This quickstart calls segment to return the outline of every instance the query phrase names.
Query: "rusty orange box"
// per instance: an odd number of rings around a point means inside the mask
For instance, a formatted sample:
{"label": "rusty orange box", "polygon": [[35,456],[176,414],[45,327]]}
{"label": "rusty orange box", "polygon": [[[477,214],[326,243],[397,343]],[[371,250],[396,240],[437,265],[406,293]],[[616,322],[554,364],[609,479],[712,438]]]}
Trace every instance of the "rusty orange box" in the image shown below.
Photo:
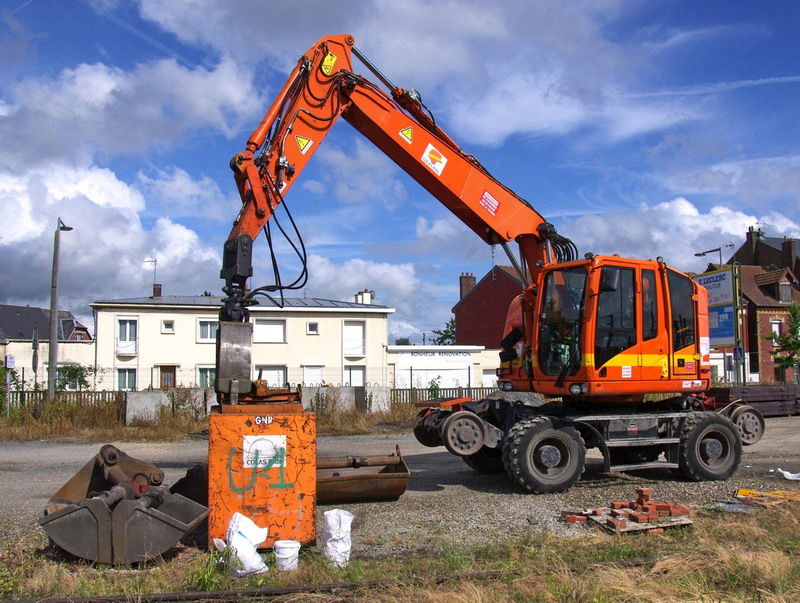
{"label": "rusty orange box", "polygon": [[[275,405],[275,413],[270,412],[270,405],[239,405],[227,407],[224,413],[212,413],[209,417],[209,543],[215,538],[225,539],[228,524],[235,511],[249,517],[258,525],[268,528],[268,539],[258,548],[270,548],[276,540],[288,539],[310,544],[315,538],[316,458],[316,423],[314,414],[302,411],[300,405]],[[291,407],[297,407],[297,412],[286,412]]]}

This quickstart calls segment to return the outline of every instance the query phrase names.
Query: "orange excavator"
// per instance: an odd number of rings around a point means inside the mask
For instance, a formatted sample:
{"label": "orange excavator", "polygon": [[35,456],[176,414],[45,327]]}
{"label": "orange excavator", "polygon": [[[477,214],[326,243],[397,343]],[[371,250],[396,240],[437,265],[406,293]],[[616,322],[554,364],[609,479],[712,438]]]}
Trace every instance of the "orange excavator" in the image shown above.
{"label": "orange excavator", "polygon": [[[735,473],[741,458],[742,443],[737,429],[726,416],[706,410],[702,400],[711,380],[707,292],[686,275],[667,266],[661,258],[643,260],[587,253],[580,259],[574,244],[560,234],[529,203],[493,177],[474,156],[466,152],[439,127],[416,90],[396,87],[355,47],[352,35],[335,35],[321,39],[303,55],[245,147],[230,161],[243,205],[224,248],[221,276],[225,281],[218,345],[217,389],[223,406],[252,398],[248,331],[249,307],[259,294],[270,295],[305,285],[306,268],[294,282],[247,290],[246,283],[252,273],[252,241],[263,230],[271,244],[276,211],[338,118],[342,117],[489,244],[502,246],[525,286],[509,309],[497,373],[500,392],[490,400],[462,398],[435,401],[422,407],[413,430],[418,440],[427,446],[444,446],[480,472],[505,472],[526,490],[537,493],[565,491],[580,478],[590,447],[601,451],[606,471],[660,466],[676,469],[691,480],[723,480]],[[353,59],[357,58],[379,83],[354,72]]]}

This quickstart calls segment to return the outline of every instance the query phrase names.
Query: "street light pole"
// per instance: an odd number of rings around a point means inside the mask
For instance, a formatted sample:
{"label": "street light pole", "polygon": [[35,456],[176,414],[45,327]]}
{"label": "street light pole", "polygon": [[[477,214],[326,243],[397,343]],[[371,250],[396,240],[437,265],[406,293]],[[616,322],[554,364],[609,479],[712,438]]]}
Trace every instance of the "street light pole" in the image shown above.
{"label": "street light pole", "polygon": [[53,401],[55,397],[58,355],[57,351],[58,339],[58,327],[59,323],[58,316],[58,275],[59,250],[60,242],[60,232],[72,230],[72,228],[65,225],[59,216],[54,236],[50,309],[49,357],[48,376],[48,400]]}
{"label": "street light pole", "polygon": [[719,252],[719,262],[720,268],[723,264],[722,255],[722,247],[712,249],[701,252],[694,253],[695,256],[700,257],[704,256],[710,253]]}

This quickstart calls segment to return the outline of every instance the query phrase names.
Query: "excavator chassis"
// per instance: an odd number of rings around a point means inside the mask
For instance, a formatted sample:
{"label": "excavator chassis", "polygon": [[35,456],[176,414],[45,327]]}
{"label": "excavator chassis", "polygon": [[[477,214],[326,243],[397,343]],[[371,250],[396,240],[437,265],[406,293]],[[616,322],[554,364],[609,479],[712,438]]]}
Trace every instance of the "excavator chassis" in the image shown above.
{"label": "excavator chassis", "polygon": [[737,470],[742,454],[742,439],[736,425],[725,415],[701,408],[691,409],[639,407],[631,408],[593,408],[594,412],[562,403],[552,403],[539,406],[495,400],[472,401],[468,398],[449,398],[417,403],[422,408],[415,421],[414,434],[419,443],[429,447],[444,446],[475,470],[484,473],[507,473],[510,479],[529,492],[539,494],[565,491],[577,482],[584,470],[587,450],[594,448],[602,453],[604,473],[657,468],[677,470],[687,479],[694,481],[726,480]]}
{"label": "excavator chassis", "polygon": [[104,445],[95,457],[89,461],[52,496],[39,523],[53,542],[62,549],[75,556],[102,564],[129,565],[162,555],[193,530],[207,517],[209,510],[204,506],[168,489],[163,484],[164,472],[154,465],[137,460],[111,445]]}

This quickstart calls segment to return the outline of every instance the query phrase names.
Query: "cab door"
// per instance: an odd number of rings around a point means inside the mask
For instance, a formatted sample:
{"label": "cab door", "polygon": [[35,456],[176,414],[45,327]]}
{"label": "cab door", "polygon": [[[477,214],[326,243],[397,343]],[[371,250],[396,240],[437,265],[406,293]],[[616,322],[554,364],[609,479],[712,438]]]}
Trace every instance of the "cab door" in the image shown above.
{"label": "cab door", "polygon": [[697,332],[697,317],[696,302],[692,281],[686,276],[669,269],[667,273],[667,280],[669,291],[671,322],[671,377],[678,379],[698,378],[700,366]]}
{"label": "cab door", "polygon": [[601,269],[600,282],[595,319],[594,348],[594,367],[599,378],[611,381],[631,382],[638,381],[641,377],[641,346],[637,332],[637,275],[635,267],[604,265]]}

